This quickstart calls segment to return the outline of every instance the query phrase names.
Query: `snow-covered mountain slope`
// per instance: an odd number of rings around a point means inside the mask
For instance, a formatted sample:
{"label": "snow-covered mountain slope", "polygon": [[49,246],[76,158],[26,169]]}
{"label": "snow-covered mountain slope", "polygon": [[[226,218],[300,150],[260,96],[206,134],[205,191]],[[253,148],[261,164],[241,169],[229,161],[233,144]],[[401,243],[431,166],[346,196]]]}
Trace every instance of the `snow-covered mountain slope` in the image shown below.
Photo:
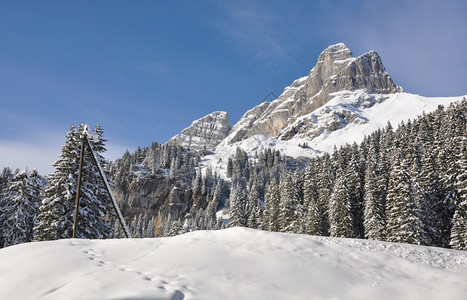
{"label": "snow-covered mountain slope", "polygon": [[233,128],[227,139],[228,143],[233,143],[257,134],[262,134],[272,137],[281,136],[282,140],[294,137],[291,130],[288,135],[283,135],[284,129],[294,124],[297,118],[308,114],[321,107],[334,97],[335,92],[362,90],[372,94],[389,94],[403,91],[392,80],[384,67],[380,57],[374,50],[354,58],[351,51],[342,43],[334,45],[330,46],[321,53],[315,66],[308,75],[294,81],[291,86],[286,87],[281,95],[275,100],[270,103],[262,103],[245,114]]}
{"label": "snow-covered mountain slope", "polygon": [[17,245],[0,250],[0,299],[426,299],[464,299],[467,294],[467,252],[430,247],[351,239],[342,239],[275,233],[242,228],[232,228],[219,231],[200,231],[169,238],[117,240],[65,240]]}
{"label": "snow-covered mountain slope", "polygon": [[197,121],[171,140],[188,147],[200,149],[204,146],[211,149],[213,154],[203,157],[202,166],[210,166],[220,175],[225,176],[228,157],[234,154],[237,147],[247,151],[250,156],[254,156],[255,152],[270,148],[281,151],[285,155],[295,158],[302,157],[313,157],[325,152],[331,152],[333,147],[355,142],[360,143],[365,136],[384,126],[390,121],[394,128],[401,122],[435,110],[440,105],[448,106],[452,102],[460,101],[464,96],[430,98],[403,92],[402,88],[396,85],[385,70],[381,58],[374,50],[354,58],[351,52],[343,43],[327,47],[320,55],[316,64],[308,75],[295,80],[277,99],[271,102],[264,102],[247,111],[231,129],[224,118],[207,116]]}
{"label": "snow-covered mountain slope", "polygon": [[[424,112],[428,113],[435,110],[440,105],[447,106],[451,103],[460,101],[467,96],[453,97],[426,97],[402,92],[391,94],[371,94],[362,89],[354,91],[343,91],[334,93],[332,99],[321,107],[310,113],[297,118],[292,126],[285,128],[278,137],[272,137],[262,134],[257,135],[232,143],[228,142],[228,137],[221,142],[215,149],[214,154],[203,157],[203,165],[209,165],[221,175],[225,175],[227,162],[227,158],[234,154],[237,147],[243,149],[252,157],[256,152],[269,148],[281,151],[285,155],[295,158],[304,157],[315,157],[324,152],[332,152],[334,146],[339,147],[348,143],[360,143],[366,135],[370,134],[379,128],[384,128],[389,121],[395,128],[400,122],[415,118]],[[305,143],[309,146],[307,148],[299,147]],[[284,136],[291,137],[283,140]],[[293,135],[289,134],[293,130]]]}
{"label": "snow-covered mountain slope", "polygon": [[273,148],[292,158],[305,157],[313,157],[324,152],[331,152],[334,146],[338,147],[347,143],[360,143],[365,136],[390,122],[394,128],[401,122],[416,118],[424,112],[428,113],[434,110],[440,105],[448,106],[452,102],[460,101],[465,96],[453,97],[425,97],[403,92],[402,88],[396,85],[386,71],[379,56],[374,50],[357,57],[353,57],[351,51],[342,43],[329,47],[321,53],[315,66],[308,75],[296,80],[274,101],[261,103],[245,113],[242,117],[232,128],[226,138],[217,145],[212,155],[205,156],[202,163],[205,167],[209,165],[221,175],[225,175],[227,158],[234,154],[237,147],[247,151],[250,156],[267,148]]}
{"label": "snow-covered mountain slope", "polygon": [[228,115],[223,111],[216,111],[192,122],[190,126],[186,128],[179,134],[170,139],[169,142],[178,145],[195,150],[203,149],[204,147],[209,148],[215,146],[226,137],[231,128]]}

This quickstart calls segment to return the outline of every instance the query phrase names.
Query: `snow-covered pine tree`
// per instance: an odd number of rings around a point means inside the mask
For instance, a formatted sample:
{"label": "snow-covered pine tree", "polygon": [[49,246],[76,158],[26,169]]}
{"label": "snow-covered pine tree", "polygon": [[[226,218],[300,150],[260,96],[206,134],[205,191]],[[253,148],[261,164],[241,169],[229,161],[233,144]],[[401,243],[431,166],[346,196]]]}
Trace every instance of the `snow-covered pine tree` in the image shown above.
{"label": "snow-covered pine tree", "polygon": [[246,216],[247,214],[247,226],[250,228],[258,228],[259,226],[259,220],[257,220],[258,214],[257,212],[260,206],[261,206],[259,197],[259,192],[256,184],[253,184],[253,185],[250,190],[250,192],[248,196],[247,211]]}
{"label": "snow-covered pine tree", "polygon": [[49,185],[45,190],[45,197],[40,208],[41,212],[38,218],[38,223],[34,228],[36,240],[52,240],[72,237],[74,199],[76,194],[77,178],[77,174],[79,159],[79,139],[76,139],[77,129],[73,124],[66,136],[66,143],[62,148],[62,152],[59,160],[54,163],[55,172],[48,176]]}
{"label": "snow-covered pine tree", "polygon": [[296,191],[295,191],[297,187],[295,186],[294,181],[291,174],[286,174],[280,183],[280,192],[279,215],[279,226],[281,232],[298,233],[300,228],[300,220],[301,204]]}
{"label": "snow-covered pine tree", "polygon": [[322,216],[321,224],[323,224],[323,235],[329,235],[329,227],[330,225],[328,208],[333,188],[334,181],[330,158],[326,152],[320,159],[320,163],[317,169],[317,173],[319,202],[319,207],[326,207]]}
{"label": "snow-covered pine tree", "polygon": [[314,163],[310,163],[307,168],[304,175],[304,205],[306,210],[305,221],[305,233],[313,235],[324,235],[324,225],[322,224],[324,212],[328,207],[319,205],[319,197],[318,192],[316,175]]}
{"label": "snow-covered pine tree", "polygon": [[330,235],[333,237],[351,237],[353,230],[352,225],[353,223],[351,209],[351,198],[349,189],[347,183],[347,178],[345,177],[345,173],[340,167],[336,173],[336,179],[332,195],[330,201],[329,208],[330,230]]}
{"label": "snow-covered pine tree", "polygon": [[[112,228],[107,219],[114,214],[112,203],[99,172],[98,168],[94,163],[92,159],[92,155],[90,150],[87,146],[84,150],[88,151],[85,156],[85,164],[86,168],[83,168],[83,172],[82,195],[80,201],[80,207],[78,221],[78,230],[87,238],[109,238]],[[100,164],[105,171],[107,162],[102,155],[106,150],[105,145],[104,133],[100,124],[97,124],[94,130],[94,134],[98,136],[97,140],[89,140]],[[105,176],[109,177],[107,171]]]}
{"label": "snow-covered pine tree", "polygon": [[427,212],[423,215],[425,226],[429,241],[429,245],[437,246],[439,247],[444,246],[446,247],[443,236],[446,230],[444,229],[445,223],[450,223],[450,220],[445,218],[447,218],[449,208],[443,200],[441,181],[440,181],[438,168],[436,164],[436,152],[432,150],[432,145],[431,143],[424,146],[425,150],[421,162],[421,171],[416,178],[419,182],[423,193],[422,196],[426,205],[424,209]]}
{"label": "snow-covered pine tree", "polygon": [[195,178],[193,179],[192,184],[192,192],[194,197],[199,197],[201,193],[202,189],[203,182],[203,178],[200,167],[198,167]]}
{"label": "snow-covered pine tree", "polygon": [[[40,208],[39,221],[35,228],[35,240],[52,240],[71,237],[72,233],[79,164],[79,159],[81,143],[81,135],[84,127],[81,123],[78,128],[73,125],[66,136],[66,143],[62,148],[60,159],[54,163],[55,171],[48,177],[49,185],[45,191],[45,197]],[[112,229],[104,216],[111,210],[111,203],[97,169],[92,160],[90,150],[86,147],[86,152],[83,164],[82,186],[78,216],[78,224],[77,237],[84,238],[108,238]],[[90,141],[100,161],[104,164],[104,158],[99,154],[105,151],[104,144],[105,140],[101,139],[97,141]],[[96,134],[102,137],[103,131],[98,125],[95,130]]]}
{"label": "snow-covered pine tree", "polygon": [[245,207],[247,200],[246,192],[242,184],[234,183],[230,195],[230,211],[229,209],[230,216],[229,227],[246,226],[247,221],[245,213]]}
{"label": "snow-covered pine tree", "polygon": [[279,213],[280,193],[278,184],[274,178],[270,183],[266,191],[265,198],[265,206],[263,214],[263,218],[262,229],[275,232],[279,231]]}
{"label": "snow-covered pine tree", "polygon": [[363,219],[363,190],[362,171],[363,167],[361,162],[359,150],[357,144],[353,143],[350,153],[350,157],[348,165],[345,171],[346,182],[349,192],[351,213],[352,225],[352,237],[361,238],[364,236]]}
{"label": "snow-covered pine tree", "polygon": [[29,242],[33,240],[33,229],[35,221],[39,213],[39,208],[41,200],[41,196],[43,187],[42,183],[42,179],[35,169],[29,175],[27,171],[22,171],[15,175],[9,186],[8,191],[3,199],[2,212],[4,216],[1,226],[3,230],[3,238],[4,246],[9,246],[21,243]]}
{"label": "snow-covered pine tree", "polygon": [[457,156],[459,169],[459,173],[456,178],[456,186],[458,197],[455,208],[455,212],[452,220],[451,239],[450,245],[455,249],[460,250],[467,250],[467,135],[457,137],[458,144],[460,149]]}
{"label": "snow-covered pine tree", "polygon": [[[387,199],[386,203],[387,231],[386,240],[390,242],[408,243],[422,245],[427,244],[427,238],[422,216],[422,203],[420,192],[410,176],[409,171],[411,169],[417,168],[417,161],[408,159],[412,155],[405,157],[401,154],[402,149],[399,149],[394,160],[390,175]],[[412,168],[409,166],[412,162]]]}
{"label": "snow-covered pine tree", "polygon": [[205,217],[204,215],[205,223],[205,229],[207,230],[211,230],[215,229],[217,221],[217,219],[216,215],[218,203],[215,201],[213,196],[207,196],[207,200],[208,204],[205,211]]}
{"label": "snow-covered pine tree", "polygon": [[377,161],[377,155],[375,147],[370,147],[367,159],[365,174],[364,197],[364,224],[365,238],[373,240],[384,240],[385,234],[385,204],[380,197],[380,193],[377,187],[377,178],[376,171],[378,162]]}

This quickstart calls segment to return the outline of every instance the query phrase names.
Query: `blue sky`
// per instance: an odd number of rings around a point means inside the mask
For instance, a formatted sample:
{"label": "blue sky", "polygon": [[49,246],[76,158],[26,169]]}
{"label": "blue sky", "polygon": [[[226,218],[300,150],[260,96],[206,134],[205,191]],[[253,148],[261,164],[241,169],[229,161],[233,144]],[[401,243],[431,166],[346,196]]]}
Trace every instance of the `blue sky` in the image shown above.
{"label": "blue sky", "polygon": [[467,1],[175,1],[3,1],[0,6],[0,167],[37,168],[43,175],[53,171],[52,163],[57,159],[66,133],[73,123],[101,124],[107,137],[108,158],[113,159],[121,155],[126,148],[132,150],[139,146],[147,146],[154,141],[164,143],[196,119],[216,110],[227,111],[233,125],[246,110],[261,102],[271,91],[277,95],[296,78],[306,75],[314,65],[320,52],[333,43],[344,42],[356,56],[373,49],[378,52],[394,81],[408,92],[429,96],[455,96],[467,94],[466,76],[467,56]]}

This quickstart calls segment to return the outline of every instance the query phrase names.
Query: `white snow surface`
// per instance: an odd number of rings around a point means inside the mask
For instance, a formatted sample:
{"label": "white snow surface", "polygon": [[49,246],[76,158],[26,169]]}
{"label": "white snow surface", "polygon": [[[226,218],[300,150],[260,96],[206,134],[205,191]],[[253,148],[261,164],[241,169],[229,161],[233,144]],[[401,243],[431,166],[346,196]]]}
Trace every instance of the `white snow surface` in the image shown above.
{"label": "white snow surface", "polygon": [[10,247],[0,250],[0,299],[425,299],[467,299],[467,252],[430,247],[352,239],[341,239],[267,232],[243,228],[232,228],[218,231],[200,231],[169,238],[110,240],[64,240],[23,244]]}
{"label": "white snow surface", "polygon": [[[413,120],[424,112],[428,113],[434,111],[440,105],[448,106],[452,103],[459,102],[467,95],[455,97],[427,97],[403,92],[392,94],[369,94],[365,90],[343,91],[332,94],[334,98],[321,107],[309,114],[300,117],[290,124],[276,137],[271,137],[264,135],[256,135],[233,143],[229,142],[229,136],[213,149],[213,154],[203,157],[202,166],[211,166],[217,173],[226,178],[226,169],[228,158],[235,153],[237,146],[248,153],[253,158],[256,151],[260,152],[268,148],[279,150],[283,154],[294,158],[303,157],[315,157],[325,152],[332,153],[334,146],[338,147],[355,142],[358,144],[362,142],[365,136],[370,134],[380,128],[384,128],[390,121],[395,130],[402,121]],[[307,132],[319,132],[315,137],[304,134],[296,134],[291,140],[281,140],[279,136],[293,126],[304,120],[308,120],[307,127]],[[345,122],[336,118],[336,112],[350,114],[355,119],[350,122]],[[340,125],[338,129],[332,131],[328,129],[333,122]],[[232,128],[237,131],[242,130],[242,124],[237,124]],[[297,145],[307,142],[309,148],[302,148]]]}

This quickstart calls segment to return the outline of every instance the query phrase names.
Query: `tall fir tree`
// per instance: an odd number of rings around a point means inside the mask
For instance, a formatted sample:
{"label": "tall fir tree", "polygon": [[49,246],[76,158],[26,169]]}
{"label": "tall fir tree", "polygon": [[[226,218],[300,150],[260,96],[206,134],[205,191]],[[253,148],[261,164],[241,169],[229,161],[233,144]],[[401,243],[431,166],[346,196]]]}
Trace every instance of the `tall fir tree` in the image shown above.
{"label": "tall fir tree", "polygon": [[349,192],[349,196],[352,224],[352,237],[361,238],[364,236],[363,219],[364,219],[363,214],[364,209],[363,206],[363,178],[362,174],[363,166],[361,160],[360,153],[357,144],[353,143],[350,153],[350,157],[348,165],[346,168],[345,173],[346,181]]}
{"label": "tall fir tree", "polygon": [[274,179],[269,185],[266,191],[265,198],[265,206],[264,210],[263,217],[262,229],[265,230],[277,232],[280,228],[279,223],[279,213],[280,193],[278,184]]}
{"label": "tall fir tree", "polygon": [[304,179],[304,201],[306,210],[305,223],[305,233],[313,235],[324,235],[324,224],[322,223],[324,218],[324,210],[326,210],[326,206],[320,206],[315,168],[314,163],[310,163],[305,172]]}
{"label": "tall fir tree", "polygon": [[461,250],[467,250],[467,128],[464,135],[457,138],[458,146],[457,158],[458,162],[459,172],[456,178],[456,182],[455,186],[457,190],[458,196],[455,207],[455,212],[452,220],[451,239],[450,244],[454,249]]}
{"label": "tall fir tree", "polygon": [[[395,157],[390,175],[388,192],[386,205],[387,227],[387,233],[386,240],[390,242],[395,242],[427,245],[427,238],[425,230],[425,225],[423,224],[422,207],[419,190],[412,180],[410,173],[410,169],[418,168],[415,160],[410,160],[403,156],[400,150]],[[409,167],[412,161],[412,168]]]}
{"label": "tall fir tree", "polygon": [[230,219],[229,226],[231,227],[246,226],[247,221],[247,217],[245,211],[245,206],[247,201],[246,192],[241,184],[234,184],[230,196]]}
{"label": "tall fir tree", "polygon": [[329,217],[329,211],[328,209],[332,193],[334,181],[330,158],[328,154],[325,154],[321,157],[319,166],[317,169],[317,180],[319,200],[319,206],[325,208],[322,217],[321,223],[323,227],[323,235],[327,236],[329,233],[330,222]]}
{"label": "tall fir tree", "polygon": [[351,197],[344,171],[339,168],[336,175],[336,179],[333,192],[330,201],[329,208],[330,230],[330,235],[333,237],[351,237],[353,230],[353,224],[351,206]]}
{"label": "tall fir tree", "polygon": [[[84,128],[83,123],[77,128],[73,125],[66,136],[66,143],[62,148],[62,153],[59,160],[54,163],[55,172],[48,177],[49,185],[45,191],[45,197],[40,208],[39,221],[35,228],[35,240],[52,240],[66,238],[70,238],[72,234],[76,195],[82,132]],[[82,186],[80,202],[78,213],[77,237],[84,238],[108,238],[112,230],[106,219],[106,215],[111,209],[112,205],[98,171],[92,160],[90,149],[85,147],[86,151],[83,163]],[[102,165],[106,162],[100,153],[105,152],[104,139],[90,141]],[[94,131],[99,137],[103,136],[102,128],[98,125]]]}
{"label": "tall fir tree", "polygon": [[297,188],[294,184],[293,178],[289,173],[280,181],[280,192],[279,215],[279,226],[281,232],[297,233],[299,230],[300,222],[300,213],[301,209],[299,200],[297,194],[295,190]]}
{"label": "tall fir tree", "polygon": [[370,147],[368,156],[367,158],[365,174],[364,197],[364,227],[365,237],[372,240],[384,240],[386,231],[385,216],[385,203],[380,196],[381,195],[380,191],[377,187],[378,185],[378,177],[376,172],[378,163],[377,159],[378,155],[376,151],[375,147]]}
{"label": "tall fir tree", "polygon": [[3,203],[1,206],[1,213],[5,216],[1,225],[3,236],[4,246],[8,246],[32,241],[34,236],[33,231],[34,224],[39,213],[39,208],[41,200],[41,196],[43,187],[42,178],[35,169],[29,174],[25,171],[20,172],[14,176],[3,199]]}

